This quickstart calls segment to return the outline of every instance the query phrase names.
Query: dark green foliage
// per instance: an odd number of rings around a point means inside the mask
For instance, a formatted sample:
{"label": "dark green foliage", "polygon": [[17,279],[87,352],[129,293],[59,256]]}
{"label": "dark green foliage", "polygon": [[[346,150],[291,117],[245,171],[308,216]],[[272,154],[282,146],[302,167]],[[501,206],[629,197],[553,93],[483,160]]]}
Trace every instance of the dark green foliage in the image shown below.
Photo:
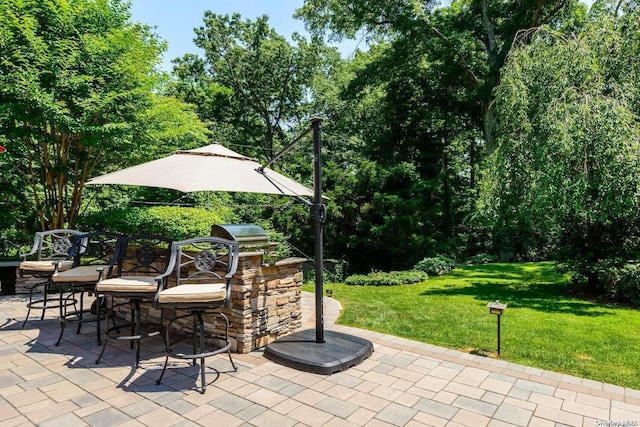
{"label": "dark green foliage", "polygon": [[430,275],[442,275],[448,273],[458,266],[457,262],[452,259],[442,255],[437,255],[439,256],[425,258],[419,262],[414,266],[414,270],[423,271]]}
{"label": "dark green foliage", "polygon": [[230,215],[228,209],[214,212],[200,208],[158,207],[125,207],[102,211],[80,217],[78,221],[78,228],[84,230],[99,230],[117,232],[129,235],[140,234],[157,234],[176,240],[180,240],[193,237],[210,235],[212,224],[229,223]]}
{"label": "dark green foliage", "polygon": [[466,260],[465,264],[470,265],[484,264],[493,263],[497,261],[497,260],[496,256],[490,254],[484,253],[480,253],[470,257]]}
{"label": "dark green foliage", "polygon": [[287,128],[299,122],[305,113],[304,107],[308,102],[308,90],[322,64],[326,52],[321,38],[313,38],[310,42],[294,33],[293,44],[269,26],[268,16],[259,16],[255,21],[244,19],[239,14],[221,15],[206,10],[203,20],[205,25],[195,30],[194,44],[204,51],[204,59],[190,54],[174,61],[176,74],[179,80],[170,89],[172,93],[184,100],[198,105],[197,110],[202,120],[206,122],[217,138],[223,139],[227,142],[244,146],[244,154],[266,160],[288,140]]}
{"label": "dark green foliage", "polygon": [[[323,280],[324,283],[340,283],[344,282],[349,267],[348,262],[344,260],[324,259]],[[304,271],[304,283],[310,283],[315,281],[315,268],[311,268]],[[310,259],[309,264],[312,263]]]}
{"label": "dark green foliage", "polygon": [[621,269],[619,282],[616,287],[616,292],[618,297],[627,300],[637,307],[640,307],[640,264],[629,264]]}
{"label": "dark green foliage", "polygon": [[130,2],[122,0],[26,0],[0,2],[0,141],[8,150],[3,156],[7,163],[0,167],[0,187],[5,190],[0,213],[4,217],[5,205],[12,211],[12,227],[20,224],[30,233],[35,229],[72,228],[83,207],[83,190],[88,179],[105,171],[116,169],[129,162],[139,163],[173,150],[175,146],[206,142],[205,129],[190,108],[176,99],[160,96],[162,77],[156,67],[166,46],[152,31],[150,27],[132,22],[129,10]]}
{"label": "dark green foliage", "polygon": [[335,260],[327,259],[325,261],[325,265],[328,265],[328,270],[333,282],[344,282],[349,266],[348,262],[345,260]]}
{"label": "dark green foliage", "polygon": [[33,238],[32,236],[27,236],[25,232],[18,231],[14,228],[10,228],[4,229],[0,228],[0,257],[15,257],[22,253],[27,253]]}
{"label": "dark green foliage", "polygon": [[[330,193],[331,199],[337,201],[329,206],[332,221],[327,225],[331,228],[331,234],[342,238],[327,242],[327,246],[333,256],[346,256],[355,272],[369,271],[372,267],[390,269],[408,269],[426,253],[436,252],[440,235],[437,224],[433,220],[434,212],[438,210],[426,202],[430,199],[431,189],[420,177],[412,163],[402,162],[388,167],[376,162],[362,161],[352,176],[338,172],[339,176],[332,178],[346,178]],[[335,218],[339,214],[343,218]]]}
{"label": "dark green foliage", "polygon": [[[325,283],[340,283],[344,282],[346,277],[349,266],[348,262],[344,260],[328,259],[324,259],[324,265],[323,278]],[[310,272],[314,274],[311,277],[312,281],[315,274],[315,270],[313,268]]]}
{"label": "dark green foliage", "polygon": [[367,275],[354,275],[347,277],[344,284],[359,286],[396,286],[408,284],[412,284],[422,282],[428,279],[428,274],[421,271],[394,271],[390,272],[373,272]]}
{"label": "dark green foliage", "polygon": [[328,241],[327,250],[334,256],[346,256],[355,271],[402,269],[410,268],[423,257],[443,253],[464,257],[471,253],[490,250],[485,226],[469,221],[475,207],[480,166],[486,151],[494,145],[493,99],[501,67],[517,30],[548,21],[557,22],[573,11],[573,4],[553,0],[516,5],[512,2],[493,5],[484,16],[479,2],[456,1],[443,8],[419,7],[407,0],[368,1],[307,0],[299,12],[313,31],[351,36],[362,30],[377,37],[366,52],[358,52],[346,66],[334,67],[331,84],[324,84],[318,95],[318,109],[329,118],[327,137],[327,191],[338,206],[331,206],[331,219],[327,226],[329,235],[348,237]]}

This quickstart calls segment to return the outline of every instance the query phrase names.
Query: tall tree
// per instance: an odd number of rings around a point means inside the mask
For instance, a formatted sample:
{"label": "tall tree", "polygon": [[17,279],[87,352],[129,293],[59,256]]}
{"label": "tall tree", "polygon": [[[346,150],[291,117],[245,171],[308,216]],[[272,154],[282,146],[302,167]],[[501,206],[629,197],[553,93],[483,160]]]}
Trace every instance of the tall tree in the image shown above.
{"label": "tall tree", "polygon": [[[493,151],[495,135],[494,90],[499,84],[500,71],[516,34],[520,30],[547,24],[557,25],[574,13],[577,0],[535,0],[496,2],[485,0],[455,0],[449,7],[434,9],[437,3],[431,0],[307,0],[299,12],[313,30],[320,33],[330,30],[332,38],[353,37],[362,30],[372,38],[381,37],[386,40],[401,39],[414,46],[416,53],[435,54],[456,73],[465,90],[474,92],[474,97],[470,101],[474,103],[488,152]],[[403,61],[395,66],[406,66]]]}
{"label": "tall tree", "polygon": [[[267,157],[287,139],[287,130],[293,125],[309,118],[304,106],[309,102],[309,89],[322,63],[326,46],[316,37],[310,42],[297,34],[293,36],[295,45],[291,44],[268,25],[268,16],[259,17],[254,21],[242,19],[240,15],[220,15],[207,11],[204,17],[204,26],[196,30],[195,44],[204,50],[205,58],[201,59],[193,55],[188,55],[176,61],[176,73],[179,78],[177,90],[188,100],[198,102],[202,119],[235,131],[226,135],[230,142],[253,145],[262,148]],[[203,109],[202,105],[207,103],[224,107]]]}
{"label": "tall tree", "polygon": [[132,136],[142,129],[153,126],[140,124],[150,108],[156,108],[164,102],[152,94],[159,81],[155,69],[165,45],[145,26],[131,22],[128,2],[121,0],[25,0],[0,2],[0,137],[6,138],[13,170],[20,174],[28,189],[42,229],[72,226],[80,210],[84,185],[88,178],[108,162],[125,161],[134,150],[147,151],[150,139],[137,140],[132,144]]}
{"label": "tall tree", "polygon": [[550,234],[557,233],[556,244],[560,247],[559,258],[569,263],[579,278],[585,278],[592,289],[607,284],[610,269],[633,257],[640,239],[638,195],[640,191],[640,122],[638,118],[639,94],[637,83],[640,42],[637,10],[630,9],[622,17],[608,16],[591,23],[577,37],[563,37],[548,29],[538,30],[534,35],[522,34],[527,40],[511,53],[497,97],[499,120],[499,138],[484,196],[484,205],[497,220],[497,230],[516,235],[540,227]]}
{"label": "tall tree", "polygon": [[[482,0],[461,0],[452,2],[449,6],[436,8],[434,2],[415,0],[386,1],[354,0],[307,0],[299,12],[312,32],[336,38],[351,37],[364,33],[370,45],[368,60],[354,70],[354,77],[341,94],[342,99],[368,100],[363,115],[351,116],[353,132],[347,135],[363,140],[362,154],[376,166],[383,183],[378,189],[396,197],[395,201],[369,211],[370,230],[387,230],[389,241],[402,229],[407,239],[404,253],[380,246],[376,251],[377,262],[391,259],[404,260],[405,266],[419,257],[443,252],[460,257],[488,249],[486,240],[476,231],[477,223],[470,221],[478,193],[478,172],[485,154],[495,148],[495,90],[500,84],[499,75],[517,30],[547,22],[573,29],[583,20],[585,9],[572,0],[552,0],[498,3]],[[369,207],[382,200],[374,194],[358,206]],[[402,163],[411,166],[412,174],[394,175]],[[413,214],[414,221],[402,221],[407,210]],[[378,94],[373,104],[371,94]],[[361,61],[357,54],[353,62]],[[365,219],[361,212],[358,219]],[[372,241],[384,241],[384,237]]]}
{"label": "tall tree", "polygon": [[[414,59],[409,49],[397,49],[398,55],[390,55],[391,46],[371,46],[368,52],[357,54],[331,83],[333,87],[323,92],[327,94],[338,91],[337,99],[332,100],[321,94],[316,95],[332,104],[329,108],[327,166],[334,166],[326,176],[337,205],[332,207],[332,223],[327,227],[336,229],[335,234],[350,237],[327,245],[336,247],[335,253],[346,255],[355,269],[365,271],[371,268],[410,268],[424,255],[451,251],[446,243],[453,233],[454,215],[451,209],[447,210],[443,187],[447,187],[448,166],[444,166],[446,143],[441,110],[424,108],[425,99],[437,98],[436,92],[430,93],[424,83],[430,76]],[[404,61],[404,68],[392,68],[394,61]],[[454,129],[456,118],[448,121],[448,127]]]}

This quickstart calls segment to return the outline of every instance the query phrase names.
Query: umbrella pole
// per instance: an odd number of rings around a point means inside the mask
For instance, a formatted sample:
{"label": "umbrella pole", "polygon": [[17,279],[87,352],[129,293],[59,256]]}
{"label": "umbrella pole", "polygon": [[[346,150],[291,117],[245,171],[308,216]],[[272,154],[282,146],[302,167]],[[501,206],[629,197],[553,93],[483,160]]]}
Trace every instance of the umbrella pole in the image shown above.
{"label": "umbrella pole", "polygon": [[321,167],[321,126],[322,118],[312,118],[310,127],[313,131],[314,151],[314,199],[310,206],[311,217],[314,223],[315,239],[315,292],[316,314],[315,343],[312,338],[313,331],[309,329],[290,334],[273,342],[266,347],[264,353],[265,357],[278,363],[303,371],[327,375],[345,370],[362,362],[370,356],[374,350],[373,344],[365,339],[335,331],[328,330],[325,337],[323,314],[323,227],[326,217],[326,211],[325,206],[322,202]]}
{"label": "umbrella pole", "polygon": [[326,216],[325,206],[322,202],[322,171],[321,152],[322,148],[321,133],[321,125],[322,119],[318,118],[311,119],[311,126],[313,129],[313,137],[314,149],[313,153],[314,177],[314,202],[310,207],[312,219],[314,223],[315,239],[315,292],[316,314],[316,343],[324,343],[323,296],[323,226]]}

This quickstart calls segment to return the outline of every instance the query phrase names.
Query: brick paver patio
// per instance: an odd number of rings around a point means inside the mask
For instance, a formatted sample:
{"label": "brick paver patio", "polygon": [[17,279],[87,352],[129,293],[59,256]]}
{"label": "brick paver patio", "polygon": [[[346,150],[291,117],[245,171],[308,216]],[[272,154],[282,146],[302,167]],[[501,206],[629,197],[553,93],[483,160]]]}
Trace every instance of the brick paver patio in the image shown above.
{"label": "brick paver patio", "polygon": [[[375,344],[375,353],[363,363],[342,373],[326,376],[301,372],[278,365],[264,358],[261,351],[233,356],[240,369],[234,373],[224,355],[207,363],[221,371],[218,377],[212,372],[207,376],[211,383],[203,396],[195,390],[198,368],[181,363],[169,370],[161,386],[155,384],[163,359],[160,338],[143,347],[143,364],[137,371],[132,371],[133,352],[126,346],[108,347],[103,363],[94,364],[99,349],[89,327],[81,334],[67,333],[59,347],[54,346],[59,330],[59,322],[52,317],[30,321],[24,329],[19,328],[26,312],[25,298],[4,296],[0,301],[0,426],[152,426],[255,426],[259,427],[320,426],[576,426],[637,425],[640,420],[640,391],[477,356],[371,332],[333,325],[340,308],[334,300],[326,299],[325,327],[366,338]],[[305,293],[302,304],[307,327],[314,328],[313,297]]]}

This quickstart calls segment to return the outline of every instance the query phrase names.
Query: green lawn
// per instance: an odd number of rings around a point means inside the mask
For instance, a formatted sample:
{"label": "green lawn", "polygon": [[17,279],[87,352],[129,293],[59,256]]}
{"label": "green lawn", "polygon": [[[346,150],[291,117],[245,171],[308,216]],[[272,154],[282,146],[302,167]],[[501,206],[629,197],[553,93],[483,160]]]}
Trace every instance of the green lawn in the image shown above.
{"label": "green lawn", "polygon": [[[333,295],[345,308],[337,323],[381,332],[446,347],[495,357],[496,343],[496,316],[490,314],[486,304],[497,299],[509,305],[502,317],[502,335],[501,358],[512,362],[633,388],[640,388],[640,310],[590,302],[567,296],[568,277],[556,274],[552,263],[522,263],[518,264],[491,264],[460,268],[444,276],[431,278],[423,283],[393,287],[362,287],[330,284],[325,287],[333,290]],[[313,290],[313,285],[305,285],[304,290]]]}

